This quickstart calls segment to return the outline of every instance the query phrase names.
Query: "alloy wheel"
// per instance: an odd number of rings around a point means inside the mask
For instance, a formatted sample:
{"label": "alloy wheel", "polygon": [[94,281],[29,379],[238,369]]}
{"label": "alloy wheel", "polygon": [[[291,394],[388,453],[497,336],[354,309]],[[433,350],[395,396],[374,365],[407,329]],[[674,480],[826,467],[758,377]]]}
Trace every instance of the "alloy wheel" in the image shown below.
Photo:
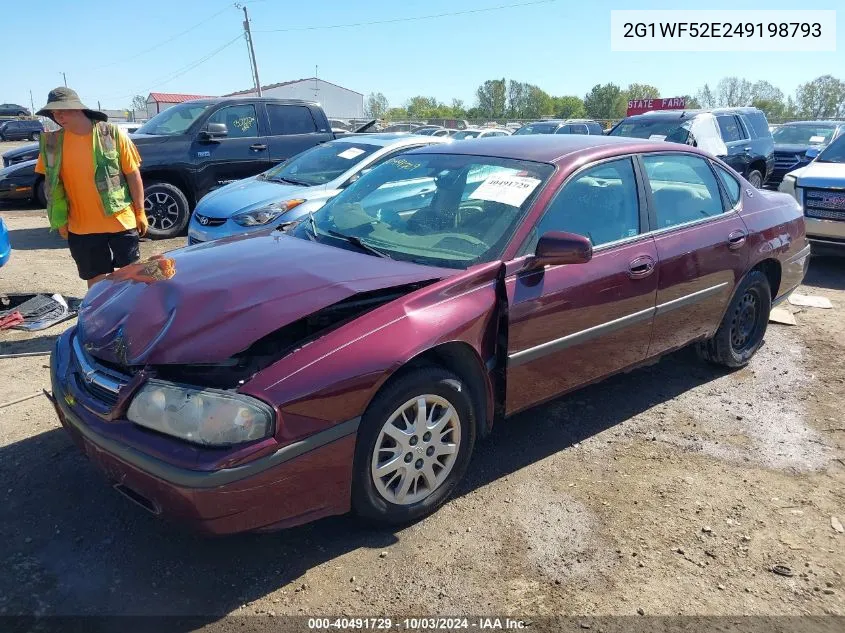
{"label": "alloy wheel", "polygon": [[447,479],[456,462],[461,440],[461,421],[455,407],[445,398],[432,394],[424,394],[408,400],[394,411],[383,426],[376,441],[371,461],[371,475],[377,491],[385,500],[398,505],[410,505],[425,499]]}
{"label": "alloy wheel", "polygon": [[169,230],[177,224],[179,217],[179,205],[175,198],[167,193],[161,192],[155,192],[146,196],[144,202],[144,207],[150,227],[154,229],[165,231]]}

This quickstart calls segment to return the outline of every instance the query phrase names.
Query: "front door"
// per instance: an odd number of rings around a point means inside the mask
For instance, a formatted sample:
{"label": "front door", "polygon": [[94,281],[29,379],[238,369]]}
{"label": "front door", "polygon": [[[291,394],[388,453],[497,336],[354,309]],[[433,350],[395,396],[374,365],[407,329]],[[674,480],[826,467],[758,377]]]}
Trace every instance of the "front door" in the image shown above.
{"label": "front door", "polygon": [[653,339],[648,355],[660,354],[685,345],[691,341],[712,335],[718,327],[739,276],[744,272],[748,256],[746,242],[747,230],[736,210],[740,195],[740,184],[728,171],[716,166],[702,156],[677,152],[664,154],[647,154],[642,157],[651,203],[651,220],[659,263],[658,287]]}
{"label": "front door", "polygon": [[509,312],[507,391],[506,412],[510,414],[642,361],[646,356],[651,335],[657,285],[657,254],[653,239],[646,232],[645,198],[631,158],[622,158],[588,167],[569,179],[553,200],[538,223],[533,236],[522,252],[532,252],[539,236],[548,231],[565,231],[588,236],[595,247],[593,259],[585,264],[558,266],[507,276],[506,283]]}
{"label": "front door", "polygon": [[192,146],[193,155],[197,165],[198,198],[209,191],[233,181],[255,175],[270,168],[267,138],[261,134],[255,105],[251,103],[225,106],[219,109],[210,116],[206,123],[217,123],[226,125],[228,135],[208,141],[195,140]]}

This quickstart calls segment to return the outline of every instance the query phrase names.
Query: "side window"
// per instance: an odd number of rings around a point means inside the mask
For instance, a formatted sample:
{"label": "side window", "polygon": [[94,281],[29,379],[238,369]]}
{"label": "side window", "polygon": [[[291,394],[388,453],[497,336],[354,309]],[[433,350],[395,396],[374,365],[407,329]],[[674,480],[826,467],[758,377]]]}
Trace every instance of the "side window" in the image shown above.
{"label": "side window", "polygon": [[267,104],[267,109],[270,121],[270,129],[271,135],[282,135],[305,134],[313,133],[317,132],[317,128],[310,110],[304,106],[294,106],[271,104]]}
{"label": "side window", "polygon": [[585,135],[589,134],[586,124],[574,124],[570,127],[572,127],[572,134],[581,134]]}
{"label": "side window", "polygon": [[720,191],[715,177],[707,161],[700,157],[687,154],[662,154],[644,156],[643,161],[648,178],[654,204],[658,230],[722,214],[723,209]]}
{"label": "side window", "polygon": [[744,134],[737,118],[732,115],[721,115],[716,118],[720,128],[723,141],[726,143],[743,140]]}
{"label": "side window", "polygon": [[587,236],[595,246],[635,236],[640,232],[638,195],[635,175],[631,159],[627,158],[609,162],[587,169],[568,182],[553,200],[536,227],[536,238],[550,231],[564,231]]}
{"label": "side window", "polygon": [[258,136],[258,121],[256,115],[255,106],[251,104],[228,106],[220,109],[209,117],[208,123],[221,123],[226,125],[228,130],[228,138],[246,138]]}
{"label": "side window", "polygon": [[752,137],[757,138],[764,138],[771,135],[771,133],[768,128],[769,124],[765,114],[761,111],[752,111],[746,115],[745,119],[749,122],[752,129]]}
{"label": "side window", "polygon": [[557,134],[571,134],[572,132],[572,126],[570,125],[563,125],[554,133]]}
{"label": "side window", "polygon": [[603,130],[601,126],[597,123],[588,123],[587,126],[590,134],[599,135],[603,135]]}
{"label": "side window", "polygon": [[715,169],[727,192],[731,207],[735,206],[740,201],[740,184],[733,175],[717,164],[712,164]]}

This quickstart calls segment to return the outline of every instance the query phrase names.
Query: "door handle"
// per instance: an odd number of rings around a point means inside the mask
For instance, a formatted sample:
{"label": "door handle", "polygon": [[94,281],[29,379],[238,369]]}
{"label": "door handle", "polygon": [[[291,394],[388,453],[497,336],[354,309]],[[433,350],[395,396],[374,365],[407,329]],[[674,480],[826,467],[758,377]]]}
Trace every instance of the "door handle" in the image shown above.
{"label": "door handle", "polygon": [[656,265],[655,261],[651,256],[644,255],[636,258],[630,262],[628,274],[631,279],[639,279],[647,277],[654,272]]}
{"label": "door handle", "polygon": [[752,147],[749,146],[744,148],[744,152],[749,153],[752,151]]}
{"label": "door handle", "polygon": [[728,239],[728,245],[730,249],[734,250],[739,248],[744,245],[748,234],[743,230],[735,230],[729,234]]}
{"label": "door handle", "polygon": [[257,143],[250,146],[250,149],[254,151],[262,151],[267,149],[267,145],[265,144]]}

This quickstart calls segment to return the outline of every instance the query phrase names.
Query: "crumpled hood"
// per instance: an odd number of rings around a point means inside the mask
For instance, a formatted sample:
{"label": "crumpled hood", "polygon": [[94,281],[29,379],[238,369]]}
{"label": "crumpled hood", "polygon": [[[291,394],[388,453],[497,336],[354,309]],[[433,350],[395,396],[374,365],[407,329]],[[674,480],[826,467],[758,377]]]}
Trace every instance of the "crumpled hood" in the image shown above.
{"label": "crumpled hood", "polygon": [[119,270],[90,290],[79,312],[79,337],[88,352],[103,360],[125,365],[218,363],[249,347],[256,340],[292,322],[355,294],[446,277],[457,271],[390,260],[268,231],[185,248]]}
{"label": "crumpled hood", "polygon": [[250,211],[277,202],[304,197],[306,193],[314,189],[322,189],[322,187],[306,187],[252,178],[242,179],[219,188],[206,195],[198,204],[195,211],[201,215],[216,218],[226,218],[243,211]]}
{"label": "crumpled hood", "polygon": [[33,152],[37,153],[39,150],[39,143],[30,143],[20,147],[14,148],[4,153],[3,156],[9,159],[16,158],[23,155]]}
{"label": "crumpled hood", "polygon": [[835,187],[840,188],[845,187],[845,163],[827,163],[815,161],[808,165],[790,174],[797,177],[797,187]]}

